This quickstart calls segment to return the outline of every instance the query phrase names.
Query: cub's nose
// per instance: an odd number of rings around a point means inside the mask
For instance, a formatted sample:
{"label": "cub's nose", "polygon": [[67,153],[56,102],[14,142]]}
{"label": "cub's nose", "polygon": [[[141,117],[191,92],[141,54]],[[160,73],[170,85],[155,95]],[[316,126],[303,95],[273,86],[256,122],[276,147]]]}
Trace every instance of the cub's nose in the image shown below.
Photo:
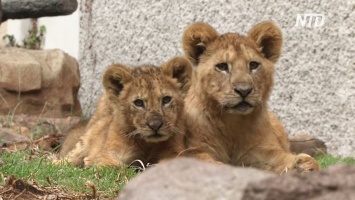
{"label": "cub's nose", "polygon": [[235,93],[239,94],[242,98],[244,98],[248,96],[252,91],[252,88],[250,87],[238,87],[240,88],[236,88],[234,89]]}
{"label": "cub's nose", "polygon": [[148,127],[150,127],[152,130],[157,131],[162,127],[163,123],[163,121],[161,117],[155,116],[153,117],[151,118],[153,119],[151,119],[146,123]]}

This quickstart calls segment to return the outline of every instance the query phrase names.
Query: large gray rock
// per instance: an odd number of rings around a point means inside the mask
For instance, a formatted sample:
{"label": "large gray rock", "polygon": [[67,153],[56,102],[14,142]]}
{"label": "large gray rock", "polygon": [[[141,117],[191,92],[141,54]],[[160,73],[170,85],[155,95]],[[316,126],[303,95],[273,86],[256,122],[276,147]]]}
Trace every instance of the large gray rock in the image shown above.
{"label": "large gray rock", "polygon": [[21,113],[35,115],[39,115],[42,117],[63,117],[75,115],[77,116],[81,115],[81,107],[77,95],[80,85],[80,75],[77,60],[61,50],[30,50],[18,48],[2,48],[0,51],[0,110],[0,114],[6,115],[15,113],[17,114]]}
{"label": "large gray rock", "polygon": [[256,182],[250,183],[246,189],[242,200],[278,200],[282,199],[293,200],[355,200],[355,166],[345,165],[335,165],[321,172],[317,172],[308,174],[288,174],[284,176],[273,177]]}
{"label": "large gray rock", "polygon": [[245,188],[250,181],[260,181],[277,175],[251,168],[236,168],[231,166],[208,163],[189,158],[180,158],[172,161],[160,164],[149,169],[131,180],[120,193],[118,199],[121,200],[158,200],[190,200],[194,199],[213,200],[221,199],[230,200],[236,200],[241,199]]}
{"label": "large gray rock", "polygon": [[145,171],[130,181],[121,191],[117,200],[132,200],[151,199],[168,200],[172,199],[177,200],[189,200],[193,199],[214,200],[220,199],[227,200],[333,200],[353,200],[355,196],[355,166],[345,165],[340,164],[335,166],[332,166],[323,171],[299,174],[291,174],[291,173],[280,175],[251,168],[234,167],[225,165],[219,165],[200,161],[189,158],[180,158],[172,161],[160,164]]}
{"label": "large gray rock", "polygon": [[[85,111],[92,111],[101,92],[100,76],[107,65],[117,62],[135,65],[145,63],[157,63],[165,61],[174,56],[182,54],[181,39],[184,28],[190,23],[196,21],[208,22],[221,33],[232,32],[246,33],[252,26],[264,20],[273,20],[281,27],[284,39],[282,55],[276,66],[277,70],[274,89],[270,103],[271,108],[281,120],[290,134],[301,133],[309,134],[325,142],[330,154],[355,157],[355,116],[355,86],[354,82],[355,72],[354,56],[355,48],[355,21],[355,0],[333,1],[329,0],[311,1],[286,1],[280,0],[270,1],[260,0],[254,1],[242,0],[238,1],[226,0],[217,1],[191,0],[170,1],[166,0],[143,0],[139,1],[123,0],[107,0],[103,1],[83,0],[79,3],[81,8],[80,56],[79,60],[83,81],[80,97]],[[325,18],[324,25],[320,27],[307,27],[295,26],[297,14],[313,13],[324,14]]]}
{"label": "large gray rock", "polygon": [[67,15],[71,14],[77,9],[78,5],[77,0],[44,0],[46,1],[40,0],[2,0],[3,14],[2,21],[0,16],[0,22],[6,21],[8,19],[36,18],[48,16],[52,16]]}
{"label": "large gray rock", "polygon": [[0,127],[0,147],[5,146],[3,145],[9,144],[23,142],[29,142],[30,140],[30,139],[22,135],[16,133],[15,134],[13,130]]}

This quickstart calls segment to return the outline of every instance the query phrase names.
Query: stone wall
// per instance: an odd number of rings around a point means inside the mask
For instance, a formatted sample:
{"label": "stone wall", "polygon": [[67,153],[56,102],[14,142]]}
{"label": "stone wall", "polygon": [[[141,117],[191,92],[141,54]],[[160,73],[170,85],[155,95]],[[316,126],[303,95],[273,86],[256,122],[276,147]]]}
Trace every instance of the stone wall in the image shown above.
{"label": "stone wall", "polygon": [[[178,1],[164,0],[145,0],[137,1],[123,0],[119,1],[111,0],[83,0],[80,4],[81,13],[80,54],[79,59],[82,79],[81,100],[86,113],[92,112],[98,96],[101,92],[101,74],[106,66],[115,62],[119,62],[134,65],[144,63],[151,63],[156,64],[182,53],[181,40],[182,32],[189,23],[196,21],[208,22],[221,33],[230,32],[246,33],[252,26],[264,20],[273,20],[282,28],[284,39],[284,45],[281,58],[278,63],[274,90],[270,102],[270,107],[279,117],[290,134],[305,133],[318,137],[326,142],[330,152],[335,155],[350,156],[355,157],[355,65],[354,57],[355,51],[355,2],[351,0],[333,2],[329,0],[315,1],[284,1],[258,0],[253,2],[245,0],[240,1],[224,0],[215,1],[199,0],[182,0]],[[316,13],[325,15],[325,24],[320,27],[307,27],[295,26],[297,14]]]}

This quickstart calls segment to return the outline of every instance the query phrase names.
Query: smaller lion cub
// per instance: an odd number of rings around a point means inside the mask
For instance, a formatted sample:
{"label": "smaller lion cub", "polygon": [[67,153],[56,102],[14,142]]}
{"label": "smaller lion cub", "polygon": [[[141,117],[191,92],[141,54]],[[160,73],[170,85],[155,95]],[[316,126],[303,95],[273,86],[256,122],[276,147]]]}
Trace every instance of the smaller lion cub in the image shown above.
{"label": "smaller lion cub", "polygon": [[191,77],[193,72],[193,68],[189,61],[182,57],[176,57],[159,67],[145,65],[140,67],[130,68],[120,64],[110,66],[105,72],[103,76],[103,84],[105,92],[99,101],[96,112],[89,122],[83,135],[73,150],[68,153],[64,158],[75,166],[83,166],[88,167],[94,165],[116,166],[129,165],[136,160],[140,160],[145,164],[154,164],[163,159],[175,158],[185,147],[184,142],[185,125],[184,108],[184,97],[191,84]]}

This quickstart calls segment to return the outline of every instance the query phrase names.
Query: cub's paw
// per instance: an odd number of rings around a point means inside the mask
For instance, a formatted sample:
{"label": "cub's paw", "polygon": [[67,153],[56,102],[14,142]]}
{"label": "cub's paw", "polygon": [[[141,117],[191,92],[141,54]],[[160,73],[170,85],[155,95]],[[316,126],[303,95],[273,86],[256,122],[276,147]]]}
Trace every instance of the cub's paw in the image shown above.
{"label": "cub's paw", "polygon": [[306,154],[302,153],[297,155],[296,154],[296,159],[294,165],[292,169],[292,171],[301,173],[306,172],[317,171],[321,170],[321,168],[317,161],[312,157]]}
{"label": "cub's paw", "polygon": [[52,163],[53,165],[58,166],[65,165],[69,163],[67,159],[55,159],[57,160],[53,160]]}
{"label": "cub's paw", "polygon": [[116,167],[120,167],[124,165],[125,164],[119,161],[119,160],[108,157],[106,157],[92,158],[88,156],[84,158],[84,166],[88,168],[88,167],[95,166],[99,166]]}
{"label": "cub's paw", "polygon": [[87,168],[93,166],[91,165],[95,165],[95,163],[91,157],[90,159],[89,155],[87,158],[86,156],[83,160],[84,162],[84,166],[87,167]]}

